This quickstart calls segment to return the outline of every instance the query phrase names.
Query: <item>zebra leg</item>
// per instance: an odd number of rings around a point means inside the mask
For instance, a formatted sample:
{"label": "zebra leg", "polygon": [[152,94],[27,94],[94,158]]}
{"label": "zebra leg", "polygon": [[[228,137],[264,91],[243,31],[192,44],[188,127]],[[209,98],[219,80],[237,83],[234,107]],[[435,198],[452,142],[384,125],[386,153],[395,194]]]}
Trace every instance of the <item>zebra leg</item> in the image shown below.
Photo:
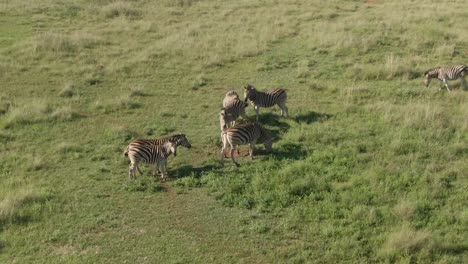
{"label": "zebra leg", "polygon": [[254,107],[256,114],[256,121],[260,120],[259,119],[259,107],[258,106],[254,106]]}
{"label": "zebra leg", "polygon": [[222,143],[221,154],[220,152],[221,156],[221,162],[223,163],[225,156],[226,158],[225,151],[227,143],[225,137],[223,136],[223,132],[221,135]]}
{"label": "zebra leg", "polygon": [[160,174],[161,174],[161,171],[159,167],[159,161],[156,161],[156,164],[154,173],[155,175]]}
{"label": "zebra leg", "polygon": [[282,118],[284,113],[285,113],[287,118],[288,116],[289,118],[288,109],[288,108],[284,102],[283,104],[279,105],[281,109],[281,114]]}
{"label": "zebra leg", "polygon": [[132,172],[133,168],[132,167],[132,162],[129,166],[128,171],[128,176],[129,180],[132,180]]}
{"label": "zebra leg", "polygon": [[253,159],[253,155],[255,143],[255,141],[253,141],[250,143],[249,150],[249,155],[251,159],[252,161]]}
{"label": "zebra leg", "polygon": [[160,168],[159,166],[161,173],[161,179],[163,182],[166,181],[167,177],[167,165],[166,161],[161,161],[160,164]]}
{"label": "zebra leg", "polygon": [[448,91],[450,92],[451,90],[446,79],[443,80],[443,81]]}
{"label": "zebra leg", "polygon": [[231,148],[230,155],[231,153],[231,158],[234,164],[238,167],[240,167],[240,164],[235,160],[234,153],[235,150],[233,145],[231,143]]}
{"label": "zebra leg", "polygon": [[467,88],[465,77],[463,77],[465,76],[461,77],[461,81],[463,85],[463,86],[466,90],[468,87]]}
{"label": "zebra leg", "polygon": [[129,166],[129,175],[128,173],[129,180],[135,179],[135,170],[138,166],[138,164],[136,163],[131,163]]}

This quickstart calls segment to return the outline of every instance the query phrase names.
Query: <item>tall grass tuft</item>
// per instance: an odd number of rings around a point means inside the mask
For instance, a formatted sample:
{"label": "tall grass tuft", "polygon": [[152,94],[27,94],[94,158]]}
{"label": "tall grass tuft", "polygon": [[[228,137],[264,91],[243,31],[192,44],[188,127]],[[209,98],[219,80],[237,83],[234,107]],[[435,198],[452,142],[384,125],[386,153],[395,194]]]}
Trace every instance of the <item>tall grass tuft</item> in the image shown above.
{"label": "tall grass tuft", "polygon": [[73,110],[71,106],[64,106],[55,110],[50,114],[50,118],[54,120],[61,121],[70,121],[78,118],[82,116],[77,112]]}
{"label": "tall grass tuft", "polygon": [[142,11],[133,7],[130,3],[123,1],[117,1],[109,4],[103,7],[102,6],[101,12],[105,18],[125,17],[127,18],[134,19],[138,18],[142,15]]}
{"label": "tall grass tuft", "polygon": [[36,36],[33,42],[33,49],[36,53],[45,52],[49,52],[57,54],[62,54],[73,53],[78,51],[82,49],[89,49],[94,47],[102,43],[100,39],[94,35],[86,32],[76,32],[69,34],[49,31],[47,32],[41,33]]}
{"label": "tall grass tuft", "polygon": [[52,110],[51,106],[47,103],[40,101],[33,101],[33,102],[19,107],[15,107],[11,108],[9,112],[6,114],[5,118],[2,123],[5,128],[9,128],[16,125],[29,124],[37,122],[44,121],[48,120],[48,115]]}
{"label": "tall grass tuft", "polygon": [[29,186],[13,192],[8,192],[0,202],[0,223],[13,222],[18,215],[21,209],[24,205],[31,203],[40,202],[44,200],[44,196],[37,192],[36,190]]}
{"label": "tall grass tuft", "polygon": [[66,84],[64,88],[60,91],[59,96],[67,98],[69,98],[73,96],[75,94],[73,85],[71,84]]}
{"label": "tall grass tuft", "polygon": [[394,232],[389,235],[386,243],[384,246],[383,251],[388,254],[403,253],[407,254],[411,254],[416,252],[424,248],[430,249],[432,245],[432,236],[430,232],[426,231],[416,231],[411,229],[407,227],[403,227],[402,229]]}

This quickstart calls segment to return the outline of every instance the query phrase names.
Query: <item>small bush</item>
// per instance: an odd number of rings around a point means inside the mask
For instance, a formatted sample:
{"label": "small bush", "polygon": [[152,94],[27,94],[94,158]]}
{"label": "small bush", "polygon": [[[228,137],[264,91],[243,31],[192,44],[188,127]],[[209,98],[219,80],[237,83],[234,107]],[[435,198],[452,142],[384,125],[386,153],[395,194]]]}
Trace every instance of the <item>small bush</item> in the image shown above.
{"label": "small bush", "polygon": [[44,169],[48,166],[47,165],[43,158],[39,156],[32,156],[34,157],[30,157],[28,162],[29,166],[28,167],[28,171],[36,171]]}
{"label": "small bush", "polygon": [[141,11],[131,6],[131,4],[127,2],[121,1],[117,1],[119,2],[114,2],[102,8],[101,11],[104,17],[107,18],[124,17],[134,19],[138,18],[142,15]]}
{"label": "small bush", "polygon": [[208,81],[203,74],[199,74],[195,79],[192,84],[192,89],[196,90],[201,87],[206,85]]}
{"label": "small bush", "polygon": [[123,109],[133,109],[141,107],[141,104],[132,100],[130,96],[125,96],[127,97],[122,97],[118,100],[116,104],[118,108]]}
{"label": "small bush", "polygon": [[60,91],[59,96],[63,97],[68,98],[72,97],[74,94],[74,88],[72,84],[68,84]]}
{"label": "small bush", "polygon": [[130,89],[132,90],[131,91],[130,96],[134,97],[135,96],[145,96],[147,95],[141,87],[134,87]]}
{"label": "small bush", "polygon": [[8,112],[12,105],[11,102],[3,98],[0,98],[0,116],[6,114]]}

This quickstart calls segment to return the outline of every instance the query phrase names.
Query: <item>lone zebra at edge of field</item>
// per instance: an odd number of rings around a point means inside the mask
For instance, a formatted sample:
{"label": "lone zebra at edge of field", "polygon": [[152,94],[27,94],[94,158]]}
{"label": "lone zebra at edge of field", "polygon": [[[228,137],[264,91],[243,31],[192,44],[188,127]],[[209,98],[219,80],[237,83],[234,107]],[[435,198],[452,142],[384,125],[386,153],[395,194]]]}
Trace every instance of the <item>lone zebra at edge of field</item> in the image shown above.
{"label": "lone zebra at edge of field", "polygon": [[142,162],[155,165],[153,176],[155,176],[157,171],[161,171],[161,180],[165,181],[167,174],[167,161],[168,157],[172,154],[176,157],[176,151],[177,147],[176,143],[172,142],[167,142],[161,145],[157,144],[140,144],[138,141],[130,143],[124,155],[128,157],[130,161],[128,176],[130,180],[135,179],[135,173],[137,168],[140,173],[142,172],[138,168],[138,163]]}
{"label": "lone zebra at edge of field", "polygon": [[281,116],[286,115],[286,117],[289,117],[288,111],[288,107],[286,105],[287,97],[286,90],[278,88],[265,92],[257,91],[256,88],[251,85],[244,85],[244,99],[246,103],[250,100],[255,109],[257,122],[259,118],[259,108],[261,107],[266,108],[271,107],[275,105],[279,106],[281,110]]}
{"label": "lone zebra at edge of field", "polygon": [[[182,146],[190,149],[191,145],[187,138],[185,134],[181,133],[158,139],[138,139],[130,143],[127,147],[123,155],[126,156],[130,159],[131,163],[129,167],[129,179],[135,178],[135,170],[136,168],[141,175],[142,173],[137,163],[140,161],[151,164],[155,164],[155,168],[153,174],[154,177],[157,173],[162,173],[162,178],[164,181],[166,172],[165,170],[167,165],[167,158],[172,152],[167,155],[164,162],[163,171],[157,162],[158,160],[156,156],[158,156],[158,152],[164,151],[168,153],[171,147],[166,143],[170,143],[174,145],[174,156],[176,156],[176,147]],[[161,148],[161,146],[165,146],[165,149]],[[134,167],[131,165],[134,164]]]}
{"label": "lone zebra at edge of field", "polygon": [[468,75],[468,66],[464,65],[456,65],[458,66],[443,67],[439,67],[433,68],[429,70],[424,73],[425,78],[424,81],[425,86],[428,87],[432,79],[435,78],[439,79],[445,86],[450,93],[451,90],[447,80],[452,80],[461,79],[463,85],[465,89],[468,88],[466,83],[465,76]]}

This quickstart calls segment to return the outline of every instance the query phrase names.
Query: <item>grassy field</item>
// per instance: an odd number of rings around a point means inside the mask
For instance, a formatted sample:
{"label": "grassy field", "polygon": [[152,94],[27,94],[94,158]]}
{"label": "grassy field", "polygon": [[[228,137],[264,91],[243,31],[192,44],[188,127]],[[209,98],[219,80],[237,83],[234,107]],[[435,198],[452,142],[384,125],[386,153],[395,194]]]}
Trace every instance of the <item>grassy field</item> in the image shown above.
{"label": "grassy field", "polygon": [[[428,90],[422,84],[424,71],[435,66],[468,64],[468,38],[466,1],[432,1],[321,1],[289,0],[281,1],[135,0],[131,1],[47,0],[0,0],[0,263],[308,263],[366,262],[409,263],[468,263],[468,91],[457,81],[452,82],[453,92],[439,91],[439,82],[434,80]],[[232,90],[242,93],[242,86],[249,83],[261,90],[283,86],[288,92],[289,119],[279,118],[279,109],[261,109],[260,121],[275,135],[274,152],[267,155],[260,144],[254,160],[248,159],[246,146],[241,149],[240,169],[226,158],[224,168],[219,161],[219,113],[225,91]],[[160,183],[149,178],[150,166],[143,167],[145,174],[130,182],[127,178],[128,161],[122,154],[128,142],[139,137],[160,137],[177,132],[184,132],[192,143],[193,149],[179,149],[178,156],[169,160],[169,183]],[[247,107],[248,116],[254,116],[253,107]]]}

